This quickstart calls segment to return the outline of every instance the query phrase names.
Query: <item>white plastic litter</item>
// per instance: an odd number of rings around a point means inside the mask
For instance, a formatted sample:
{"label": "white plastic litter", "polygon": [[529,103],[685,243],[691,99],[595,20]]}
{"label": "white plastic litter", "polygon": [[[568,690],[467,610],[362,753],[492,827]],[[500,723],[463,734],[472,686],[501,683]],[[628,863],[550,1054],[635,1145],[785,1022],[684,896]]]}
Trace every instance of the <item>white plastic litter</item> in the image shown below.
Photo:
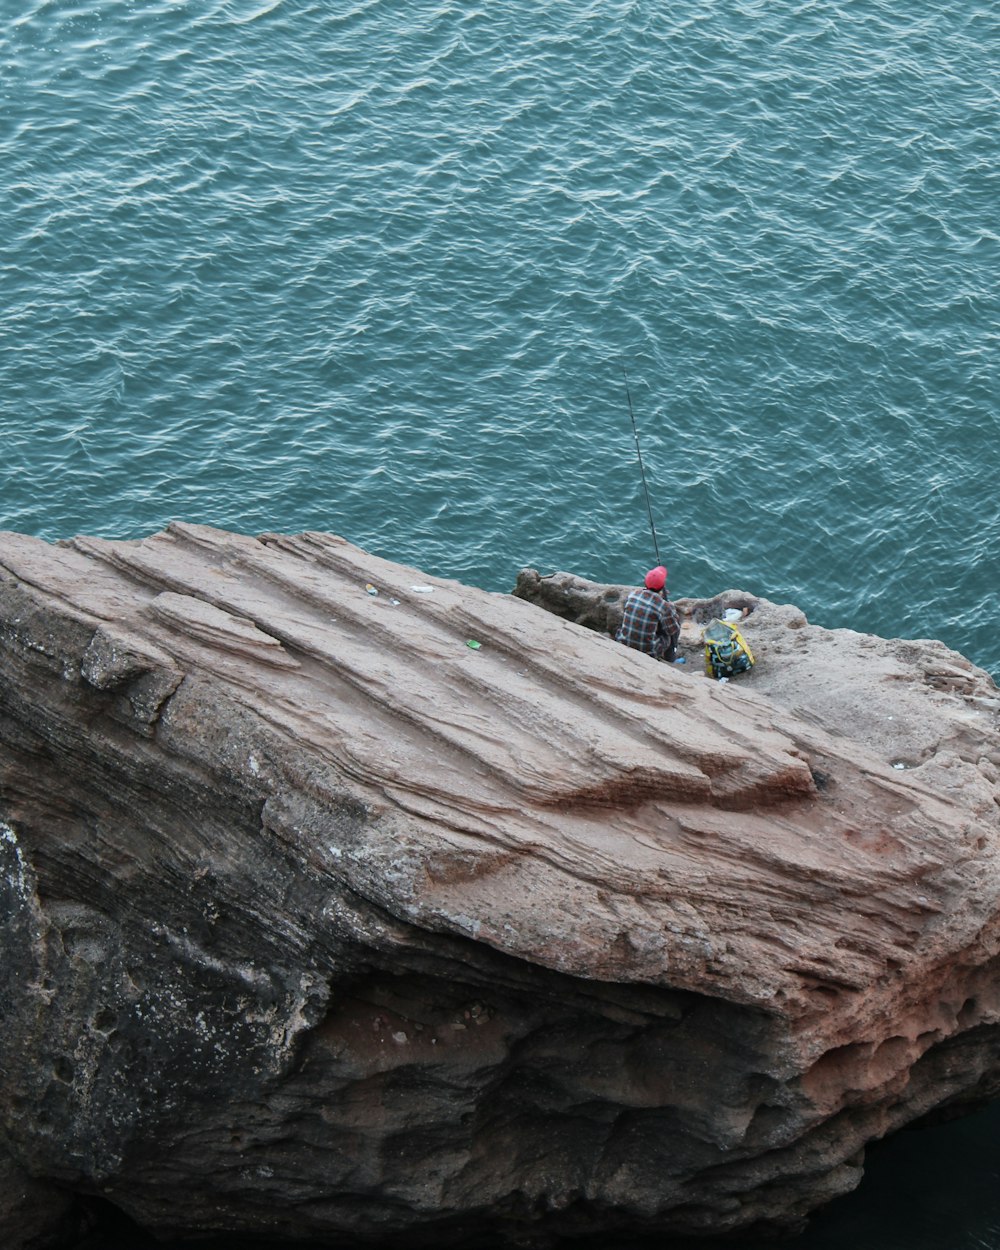
{"label": "white plastic litter", "polygon": [[740,609],[734,608],[728,608],[723,613],[723,619],[727,622],[733,622],[742,619],[742,613]]}
{"label": "white plastic litter", "polygon": [[418,593],[432,593],[434,588],[432,586],[424,584],[415,584],[411,586],[411,590]]}

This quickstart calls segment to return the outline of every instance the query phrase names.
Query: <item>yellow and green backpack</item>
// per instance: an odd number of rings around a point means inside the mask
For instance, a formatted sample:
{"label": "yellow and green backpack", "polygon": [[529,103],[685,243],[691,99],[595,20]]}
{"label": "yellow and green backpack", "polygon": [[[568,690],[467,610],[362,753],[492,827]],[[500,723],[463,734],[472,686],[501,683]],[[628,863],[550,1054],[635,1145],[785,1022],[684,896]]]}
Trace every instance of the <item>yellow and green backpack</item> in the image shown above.
{"label": "yellow and green backpack", "polygon": [[755,663],[753,653],[739,630],[731,623],[715,618],[703,630],[703,640],[705,647],[705,670],[707,675],[716,679],[724,677],[728,678],[750,669]]}

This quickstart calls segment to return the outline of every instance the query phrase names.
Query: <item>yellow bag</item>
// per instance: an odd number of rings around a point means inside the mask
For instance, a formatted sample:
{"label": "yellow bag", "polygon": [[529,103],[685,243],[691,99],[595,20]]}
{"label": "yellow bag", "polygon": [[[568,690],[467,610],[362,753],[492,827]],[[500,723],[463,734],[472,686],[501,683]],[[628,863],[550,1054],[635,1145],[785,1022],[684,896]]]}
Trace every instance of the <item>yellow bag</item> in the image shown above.
{"label": "yellow bag", "polygon": [[703,639],[705,646],[705,670],[707,675],[714,678],[729,677],[749,670],[755,663],[753,653],[739,630],[731,623],[715,618],[703,630]]}

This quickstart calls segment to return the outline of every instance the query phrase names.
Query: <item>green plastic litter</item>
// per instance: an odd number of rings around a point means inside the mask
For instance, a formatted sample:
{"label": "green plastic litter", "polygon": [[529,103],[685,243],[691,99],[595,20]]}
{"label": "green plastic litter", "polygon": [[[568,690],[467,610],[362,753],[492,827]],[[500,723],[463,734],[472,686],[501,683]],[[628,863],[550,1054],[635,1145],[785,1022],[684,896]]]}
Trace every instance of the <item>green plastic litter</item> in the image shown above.
{"label": "green plastic litter", "polygon": [[469,648],[476,649],[481,649],[481,643],[473,639],[468,639],[466,644]]}

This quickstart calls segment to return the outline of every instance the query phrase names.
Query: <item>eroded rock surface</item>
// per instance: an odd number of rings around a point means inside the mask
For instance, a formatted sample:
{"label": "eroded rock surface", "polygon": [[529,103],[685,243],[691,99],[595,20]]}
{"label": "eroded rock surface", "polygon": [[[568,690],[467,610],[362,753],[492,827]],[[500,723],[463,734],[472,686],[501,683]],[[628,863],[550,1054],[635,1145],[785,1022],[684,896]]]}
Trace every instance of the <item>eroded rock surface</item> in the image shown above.
{"label": "eroded rock surface", "polygon": [[[891,642],[809,626],[799,612],[736,592],[685,607],[685,668],[657,664],[606,637],[624,590],[525,572],[514,596],[489,594],[372,557],[329,534],[242,536],[177,524],[141,543],[80,539],[54,546],[16,534],[0,534],[0,892],[5,920],[0,978],[0,1142],[10,1165],[39,1185],[107,1198],[161,1237],[227,1230],[327,1244],[334,1237],[412,1246],[581,1234],[786,1229],[859,1178],[864,1144],[942,1105],[992,1096],[1000,1079],[997,689],[987,675],[935,642]],[[697,620],[730,604],[751,608],[744,627],[760,661],[747,677],[720,687],[700,672]]]}

